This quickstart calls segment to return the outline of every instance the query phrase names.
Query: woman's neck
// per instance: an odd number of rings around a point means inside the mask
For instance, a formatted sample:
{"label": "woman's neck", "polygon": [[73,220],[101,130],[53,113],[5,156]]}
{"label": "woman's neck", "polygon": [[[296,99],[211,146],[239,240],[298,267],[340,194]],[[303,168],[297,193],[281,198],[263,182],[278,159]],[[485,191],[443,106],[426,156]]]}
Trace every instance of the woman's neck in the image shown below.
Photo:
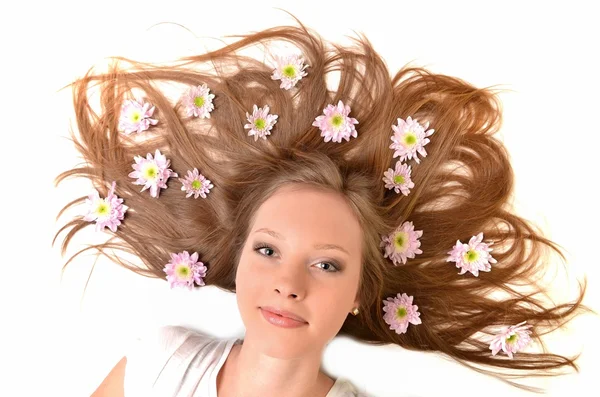
{"label": "woman's neck", "polygon": [[313,364],[315,358],[287,365],[281,365],[272,359],[258,356],[250,349],[244,350],[243,345],[235,344],[231,350],[217,377],[217,389],[218,397],[279,397],[284,395],[291,397],[325,397],[334,385],[335,381],[320,370],[320,356],[317,365]]}

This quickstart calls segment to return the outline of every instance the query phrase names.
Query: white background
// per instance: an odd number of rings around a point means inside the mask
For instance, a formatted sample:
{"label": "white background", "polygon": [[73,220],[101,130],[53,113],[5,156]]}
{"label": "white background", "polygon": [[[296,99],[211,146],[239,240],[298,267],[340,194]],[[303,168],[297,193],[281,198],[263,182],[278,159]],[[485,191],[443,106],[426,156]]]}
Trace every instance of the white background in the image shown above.
{"label": "white background", "polygon": [[[79,163],[76,153],[67,139],[70,113],[69,91],[57,91],[104,57],[112,55],[166,59],[202,51],[205,45],[215,46],[216,41],[202,38],[244,33],[294,21],[286,14],[272,7],[283,7],[330,40],[341,41],[354,30],[365,33],[393,71],[411,61],[440,73],[458,76],[480,87],[499,84],[512,91],[502,94],[504,121],[501,137],[511,154],[516,176],[517,207],[520,214],[542,226],[547,236],[561,244],[567,251],[571,280],[587,272],[591,285],[585,302],[599,310],[597,242],[598,209],[597,178],[599,65],[598,60],[598,15],[589,2],[499,2],[333,1],[273,2],[253,1],[244,6],[225,1],[103,1],[24,3],[0,6],[0,75],[3,181],[1,185],[2,252],[0,352],[0,396],[56,395],[81,397],[91,393],[118,359],[128,339],[158,324],[185,324],[224,338],[244,335],[234,296],[209,286],[192,293],[169,290],[165,281],[145,279],[102,260],[97,264],[84,297],[82,292],[93,262],[90,256],[74,263],[61,278],[60,269],[65,260],[51,244],[52,236],[68,218],[54,221],[59,209],[69,201],[88,193],[86,182],[69,182],[55,189],[52,178]],[[433,354],[405,351],[395,346],[371,347],[338,337],[326,348],[324,365],[335,375],[348,378],[358,387],[375,396],[509,395],[530,396]],[[593,395],[592,376],[599,357],[599,317],[587,316],[577,319],[569,329],[549,339],[551,351],[569,354],[582,350],[580,374],[545,381],[551,395]],[[79,249],[95,238],[92,232],[75,241]],[[556,289],[559,298],[570,296],[564,289]]]}

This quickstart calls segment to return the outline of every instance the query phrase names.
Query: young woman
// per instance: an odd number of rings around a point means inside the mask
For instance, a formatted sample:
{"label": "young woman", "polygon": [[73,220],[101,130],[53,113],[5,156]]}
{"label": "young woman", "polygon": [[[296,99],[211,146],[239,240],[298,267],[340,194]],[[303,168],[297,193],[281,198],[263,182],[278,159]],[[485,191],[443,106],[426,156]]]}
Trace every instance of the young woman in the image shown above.
{"label": "young woman", "polygon": [[[506,148],[494,137],[501,120],[499,101],[492,88],[480,89],[458,78],[432,73],[423,68],[405,67],[392,76],[365,36],[351,48],[324,42],[319,35],[299,23],[248,35],[217,50],[184,59],[173,65],[151,65],[120,59],[105,73],[90,72],[72,84],[78,129],[74,139],[87,164],[59,175],[58,181],[75,176],[89,178],[98,190],[65,206],[86,203],[87,214],[64,225],[63,250],[78,231],[93,224],[112,235],[106,243],[91,247],[138,273],[166,279],[172,288],[214,286],[236,293],[238,307],[247,331],[244,340],[218,340],[182,327],[166,327],[128,353],[109,374],[93,396],[354,396],[360,393],[349,381],[332,378],[320,368],[323,350],[337,334],[373,344],[396,344],[407,349],[438,352],[522,388],[526,386],[510,380],[512,375],[554,374],[565,367],[577,368],[574,359],[531,348],[541,335],[558,328],[581,311],[584,285],[577,301],[555,305],[544,299],[536,274],[544,269],[543,249],[560,250],[508,206],[513,186],[513,174]],[[246,56],[243,51],[258,43],[266,46],[269,62]],[[279,54],[268,46],[281,40],[295,46],[296,52]],[[115,249],[140,257],[143,267],[127,262]],[[89,100],[92,89],[99,94],[100,106],[95,108]],[[516,286],[528,282],[528,294]]]}

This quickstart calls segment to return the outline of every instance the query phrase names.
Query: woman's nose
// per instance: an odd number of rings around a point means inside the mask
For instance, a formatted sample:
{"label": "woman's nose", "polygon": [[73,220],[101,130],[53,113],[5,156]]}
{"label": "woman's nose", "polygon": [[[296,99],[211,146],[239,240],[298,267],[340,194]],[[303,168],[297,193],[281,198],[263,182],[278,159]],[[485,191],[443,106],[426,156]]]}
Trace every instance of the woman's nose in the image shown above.
{"label": "woman's nose", "polygon": [[280,265],[282,266],[275,281],[275,291],[287,298],[288,297],[295,299],[300,299],[304,298],[306,286],[305,287],[306,270],[303,265],[288,263]]}

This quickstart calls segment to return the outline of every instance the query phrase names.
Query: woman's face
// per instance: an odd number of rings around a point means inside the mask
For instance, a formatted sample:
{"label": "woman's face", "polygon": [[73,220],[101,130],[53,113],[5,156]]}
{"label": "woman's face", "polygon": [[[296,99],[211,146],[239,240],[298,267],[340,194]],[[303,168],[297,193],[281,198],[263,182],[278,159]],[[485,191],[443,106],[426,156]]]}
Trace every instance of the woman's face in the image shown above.
{"label": "woman's face", "polygon": [[[259,207],[242,252],[236,275],[236,297],[241,316],[246,328],[245,342],[251,340],[256,347],[273,357],[291,358],[305,354],[309,351],[320,352],[339,331],[350,311],[360,303],[356,299],[361,268],[362,233],[359,224],[350,207],[339,194],[299,185],[289,185],[279,189]],[[264,306],[276,307],[301,316],[309,324],[296,328],[282,328],[267,322],[259,308]]]}

